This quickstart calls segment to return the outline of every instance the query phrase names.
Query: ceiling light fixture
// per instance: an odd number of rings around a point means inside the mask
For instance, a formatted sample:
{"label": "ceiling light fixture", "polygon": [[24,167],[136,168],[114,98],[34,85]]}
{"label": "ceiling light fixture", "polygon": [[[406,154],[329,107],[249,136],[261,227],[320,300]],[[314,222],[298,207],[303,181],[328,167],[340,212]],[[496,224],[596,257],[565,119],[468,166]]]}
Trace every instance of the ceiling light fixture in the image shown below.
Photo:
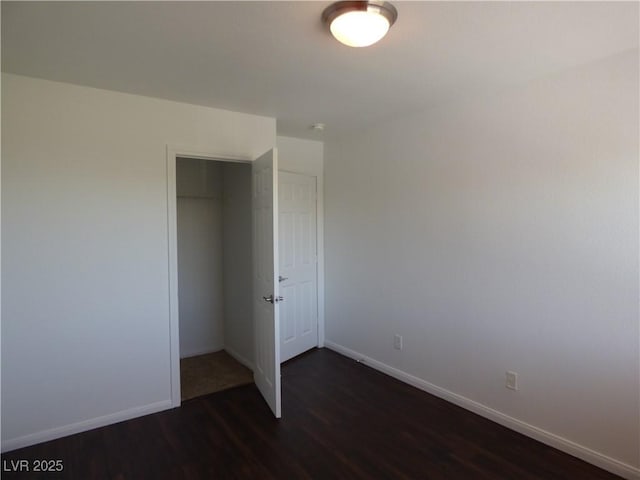
{"label": "ceiling light fixture", "polygon": [[384,37],[397,18],[397,10],[389,2],[369,0],[371,1],[339,1],[326,8],[322,15],[323,22],[328,26],[333,36],[343,44],[353,47],[364,47],[372,45]]}

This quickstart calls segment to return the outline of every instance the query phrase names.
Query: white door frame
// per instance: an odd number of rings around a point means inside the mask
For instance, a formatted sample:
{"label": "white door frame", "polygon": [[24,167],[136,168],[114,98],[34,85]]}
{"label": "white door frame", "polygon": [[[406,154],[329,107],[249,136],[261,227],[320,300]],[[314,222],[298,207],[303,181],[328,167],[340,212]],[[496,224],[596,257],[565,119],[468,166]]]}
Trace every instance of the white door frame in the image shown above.
{"label": "white door frame", "polygon": [[[180,371],[179,320],[178,299],[177,227],[176,168],[176,158],[181,157],[239,163],[251,163],[255,158],[233,155],[224,153],[198,150],[190,147],[167,145],[166,150],[167,178],[167,214],[168,236],[168,265],[169,281],[168,285],[169,301],[170,369],[171,407],[177,407],[181,406]],[[317,198],[316,196],[317,248],[318,261],[317,270],[318,334],[318,347],[324,347],[325,341],[324,274],[324,219],[323,176],[311,171],[295,168],[280,169],[287,172],[307,175],[316,178]]]}
{"label": "white door frame", "polygon": [[177,407],[181,406],[180,367],[179,320],[178,297],[178,270],[177,247],[177,208],[176,185],[176,162],[178,157],[182,157],[207,160],[250,164],[254,160],[250,158],[218,153],[197,151],[189,148],[167,145],[166,151],[167,173],[167,214],[168,232],[169,312],[170,354],[170,369],[171,407]]}

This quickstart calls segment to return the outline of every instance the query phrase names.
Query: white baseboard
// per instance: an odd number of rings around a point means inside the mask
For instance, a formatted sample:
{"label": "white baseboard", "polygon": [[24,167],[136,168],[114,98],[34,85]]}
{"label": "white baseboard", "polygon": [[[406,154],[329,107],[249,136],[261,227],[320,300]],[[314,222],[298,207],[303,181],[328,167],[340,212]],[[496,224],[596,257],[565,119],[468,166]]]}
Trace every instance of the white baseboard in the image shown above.
{"label": "white baseboard", "polygon": [[251,362],[232,348],[228,346],[225,346],[224,349],[226,352],[239,362],[248,368],[253,372],[255,370],[253,362]]}
{"label": "white baseboard", "polygon": [[527,423],[509,416],[491,408],[390,366],[326,339],[325,346],[330,349],[343,355],[359,361],[379,371],[431,394],[511,429],[590,463],[629,480],[640,480],[640,469],[617,460]]}
{"label": "white baseboard", "polygon": [[224,345],[216,345],[216,346],[198,350],[193,350],[186,353],[181,352],[180,359],[187,358],[202,355],[204,355],[217,352],[225,349]]}
{"label": "white baseboard", "polygon": [[1,452],[6,452],[67,436],[124,421],[165,410],[172,408],[171,401],[172,400],[168,399],[163,401],[157,402],[86,420],[79,422],[34,433],[2,442]]}

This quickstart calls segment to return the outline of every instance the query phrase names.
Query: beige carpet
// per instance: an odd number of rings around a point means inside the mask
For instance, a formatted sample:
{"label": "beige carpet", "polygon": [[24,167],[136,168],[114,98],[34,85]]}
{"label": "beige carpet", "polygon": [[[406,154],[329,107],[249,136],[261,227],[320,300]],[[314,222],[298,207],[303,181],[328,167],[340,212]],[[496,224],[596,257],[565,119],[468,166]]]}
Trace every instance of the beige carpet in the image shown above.
{"label": "beige carpet", "polygon": [[181,378],[181,397],[183,401],[204,395],[251,383],[253,382],[253,373],[223,350],[209,354],[186,358],[180,360]]}

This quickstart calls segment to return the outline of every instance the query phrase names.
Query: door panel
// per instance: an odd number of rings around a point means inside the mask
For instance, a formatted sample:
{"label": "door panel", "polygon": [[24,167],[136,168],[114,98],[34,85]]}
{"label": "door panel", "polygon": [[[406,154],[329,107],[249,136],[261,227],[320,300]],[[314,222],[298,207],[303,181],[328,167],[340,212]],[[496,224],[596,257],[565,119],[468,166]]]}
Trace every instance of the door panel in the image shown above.
{"label": "door panel", "polygon": [[317,320],[317,256],[316,233],[316,181],[315,177],[279,171],[279,207],[280,273],[281,277],[280,288],[286,300],[280,304],[281,331],[280,336],[281,360],[285,361],[318,345]]}
{"label": "door panel", "polygon": [[[254,356],[255,360],[254,381],[276,417],[281,418],[279,306],[278,261],[278,186],[277,153],[275,149],[266,153],[252,163],[253,255],[253,300],[255,347]],[[270,301],[264,300],[271,297]]]}

